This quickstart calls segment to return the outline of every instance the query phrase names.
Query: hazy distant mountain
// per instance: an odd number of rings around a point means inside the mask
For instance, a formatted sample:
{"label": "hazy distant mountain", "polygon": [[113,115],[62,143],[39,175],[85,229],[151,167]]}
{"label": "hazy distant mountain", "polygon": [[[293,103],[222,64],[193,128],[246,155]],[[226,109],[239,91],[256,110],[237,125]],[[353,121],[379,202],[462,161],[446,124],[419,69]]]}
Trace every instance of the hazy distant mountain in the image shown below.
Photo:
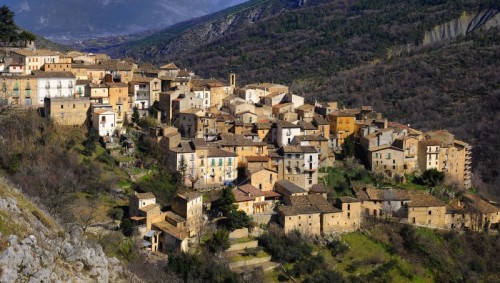
{"label": "hazy distant mountain", "polygon": [[157,0],[153,1],[133,0],[35,0],[0,0],[0,5],[7,4],[16,14],[16,22],[22,27],[51,39],[60,40],[66,38],[72,39],[106,35],[112,35],[134,33],[154,28],[165,27],[178,22],[205,15],[245,1],[246,0]]}

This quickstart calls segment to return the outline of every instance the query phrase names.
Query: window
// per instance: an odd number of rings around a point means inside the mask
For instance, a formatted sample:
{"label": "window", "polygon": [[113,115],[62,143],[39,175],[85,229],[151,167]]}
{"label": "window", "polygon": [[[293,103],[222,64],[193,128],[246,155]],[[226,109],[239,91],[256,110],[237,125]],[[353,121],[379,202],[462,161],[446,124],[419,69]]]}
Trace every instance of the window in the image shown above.
{"label": "window", "polygon": [[230,166],[232,166],[232,158],[229,158],[228,161],[227,165]]}
{"label": "window", "polygon": [[347,209],[348,210],[350,210],[350,204],[348,204]]}
{"label": "window", "polygon": [[215,159],[211,159],[211,166],[215,166]]}
{"label": "window", "polygon": [[350,213],[348,213],[347,216],[350,220]]}
{"label": "window", "polygon": [[61,105],[61,109],[65,108],[63,107],[65,106]]}
{"label": "window", "polygon": [[224,159],[220,158],[218,164],[220,166],[224,165],[223,164],[223,160]]}
{"label": "window", "polygon": [[432,213],[432,211],[428,211],[428,215],[431,215]]}

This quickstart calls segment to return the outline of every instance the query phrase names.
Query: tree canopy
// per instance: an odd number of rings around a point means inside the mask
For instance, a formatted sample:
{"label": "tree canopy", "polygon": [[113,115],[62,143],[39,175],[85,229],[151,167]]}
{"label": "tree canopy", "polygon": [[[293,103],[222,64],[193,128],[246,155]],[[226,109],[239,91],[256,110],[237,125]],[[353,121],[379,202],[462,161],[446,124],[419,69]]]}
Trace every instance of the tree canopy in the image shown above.
{"label": "tree canopy", "polygon": [[8,6],[4,5],[0,9],[0,39],[5,47],[11,45],[11,43],[19,41],[24,41],[25,43],[29,41],[33,41],[37,38],[34,34],[27,31],[20,31],[19,27],[17,27],[14,21],[14,12],[10,10]]}

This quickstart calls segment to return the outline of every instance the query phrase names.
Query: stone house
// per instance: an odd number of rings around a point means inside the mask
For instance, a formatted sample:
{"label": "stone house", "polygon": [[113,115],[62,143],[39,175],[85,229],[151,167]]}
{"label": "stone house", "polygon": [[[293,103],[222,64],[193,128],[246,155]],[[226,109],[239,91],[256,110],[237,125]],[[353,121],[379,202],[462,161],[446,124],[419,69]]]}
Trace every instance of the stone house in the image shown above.
{"label": "stone house", "polygon": [[315,108],[313,105],[309,104],[304,104],[299,107],[295,108],[295,110],[298,114],[298,119],[303,121],[312,122],[313,122],[315,112]]}
{"label": "stone house", "polygon": [[363,217],[404,217],[406,208],[411,199],[408,193],[408,191],[400,189],[389,189],[383,190],[356,184],[353,184],[355,194],[357,199],[361,201],[361,208]]}
{"label": "stone house", "polygon": [[401,176],[405,173],[404,166],[404,161],[405,161],[403,149],[386,144],[378,147],[373,147],[368,150],[368,160],[372,172],[379,172],[384,173],[387,177],[392,178],[397,175]]}
{"label": "stone house", "polygon": [[332,226],[332,231],[337,232],[351,232],[356,231],[360,228],[362,211],[361,206],[361,200],[351,197],[341,197],[336,200],[337,206],[341,209],[342,213],[341,218],[336,220],[341,222]]}
{"label": "stone house", "polygon": [[296,230],[300,232],[304,235],[321,235],[321,210],[314,206],[304,205],[296,205],[298,206],[287,205],[278,207],[279,222],[282,226],[285,233],[288,233],[292,231]]}
{"label": "stone house", "polygon": [[407,205],[408,209],[408,223],[412,225],[429,227],[434,228],[447,228],[446,221],[446,206],[444,202],[431,195],[424,193],[410,193],[410,201]]}
{"label": "stone house", "polygon": [[285,95],[285,93],[275,92],[273,92],[268,94],[262,98],[263,102],[264,105],[268,106],[273,107],[280,104],[284,101]]}
{"label": "stone house", "polygon": [[259,141],[267,143],[272,143],[273,141],[271,135],[271,129],[273,126],[273,124],[269,122],[258,122],[254,124],[254,130],[257,134],[259,138]]}
{"label": "stone house", "polygon": [[[279,104],[272,106],[272,116],[280,120],[287,121],[294,121],[298,119],[298,115],[295,111],[294,113],[294,107],[293,103],[281,103],[283,104]],[[284,119],[286,118],[282,115],[286,113],[293,113],[293,117],[297,117],[297,119],[292,120],[288,119]]]}
{"label": "stone house", "polygon": [[246,185],[239,186],[233,190],[236,202],[235,205],[237,205],[239,210],[243,211],[247,214],[250,215],[262,213],[266,211],[266,207],[268,203],[265,201],[265,197],[262,191],[258,189],[250,184],[244,184]]}
{"label": "stone house", "polygon": [[177,195],[172,202],[172,207],[171,205],[172,212],[186,219],[186,225],[185,223],[186,230],[189,236],[192,237],[198,234],[200,225],[203,224],[203,205],[202,194],[195,192],[182,192],[177,194]]}
{"label": "stone house", "polygon": [[247,169],[247,174],[250,184],[262,191],[272,191],[274,187],[274,183],[278,180],[278,175],[277,171],[263,167],[258,168]]}
{"label": "stone house", "polygon": [[45,110],[45,115],[57,124],[63,126],[89,126],[89,114],[90,102],[89,98],[73,98],[55,97],[53,98],[45,98],[44,108]]}
{"label": "stone house", "polygon": [[306,190],[287,180],[280,180],[276,182],[275,183],[275,191],[279,193],[283,196],[283,201],[288,204],[290,204],[291,203],[290,198],[294,196],[303,196],[307,195],[307,191]]}

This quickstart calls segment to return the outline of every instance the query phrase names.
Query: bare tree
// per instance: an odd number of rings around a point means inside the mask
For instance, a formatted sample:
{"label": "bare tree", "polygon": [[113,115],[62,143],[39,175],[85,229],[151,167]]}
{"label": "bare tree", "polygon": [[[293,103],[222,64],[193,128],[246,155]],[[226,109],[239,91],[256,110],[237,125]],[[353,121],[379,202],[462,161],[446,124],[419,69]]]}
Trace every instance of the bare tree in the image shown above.
{"label": "bare tree", "polygon": [[393,191],[389,189],[390,190],[384,190],[384,194],[383,198],[384,198],[383,204],[383,208],[382,209],[384,214],[386,218],[391,218],[397,207],[397,203],[395,200],[395,195]]}
{"label": "bare tree", "polygon": [[101,204],[101,197],[93,197],[89,198],[85,197],[84,198],[80,198],[75,201],[72,205],[71,209],[73,216],[74,223],[78,225],[82,228],[84,234],[90,226],[95,223],[99,214],[98,209]]}
{"label": "bare tree", "polygon": [[191,183],[191,189],[194,190],[195,184],[199,181],[199,177],[198,175],[192,176],[194,175],[189,175],[189,180]]}

